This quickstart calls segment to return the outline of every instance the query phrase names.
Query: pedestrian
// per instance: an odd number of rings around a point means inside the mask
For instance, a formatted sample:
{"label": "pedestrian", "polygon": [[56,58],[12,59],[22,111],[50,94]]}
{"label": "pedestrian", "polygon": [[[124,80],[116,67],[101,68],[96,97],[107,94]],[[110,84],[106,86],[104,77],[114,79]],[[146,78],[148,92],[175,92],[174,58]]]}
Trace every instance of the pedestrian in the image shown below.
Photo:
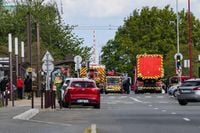
{"label": "pedestrian", "polygon": [[6,89],[6,84],[8,83],[8,79],[6,75],[2,80],[1,79],[0,86],[1,92],[4,92]]}
{"label": "pedestrian", "polygon": [[28,100],[29,99],[31,98],[31,94],[30,94],[32,90],[32,80],[30,76],[28,74],[24,82],[25,92],[27,96]]}
{"label": "pedestrian", "polygon": [[62,78],[61,74],[58,74],[55,78],[54,82],[54,86],[55,88],[58,101],[59,104],[61,101],[61,90],[63,82],[63,78]]}
{"label": "pedestrian", "polygon": [[16,84],[17,88],[18,96],[19,99],[23,99],[23,90],[24,82],[22,78],[21,77],[20,75],[17,79]]}
{"label": "pedestrian", "polygon": [[124,91],[126,94],[130,94],[130,79],[128,78],[124,80],[123,83],[123,87]]}

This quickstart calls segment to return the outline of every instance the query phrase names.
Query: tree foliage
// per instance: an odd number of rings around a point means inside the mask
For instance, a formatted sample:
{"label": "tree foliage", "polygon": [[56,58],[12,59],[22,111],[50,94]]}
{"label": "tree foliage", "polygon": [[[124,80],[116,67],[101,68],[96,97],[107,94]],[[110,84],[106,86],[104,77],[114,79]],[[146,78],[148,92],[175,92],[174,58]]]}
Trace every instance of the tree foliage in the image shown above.
{"label": "tree foliage", "polygon": [[[150,7],[145,7],[140,10],[134,10],[132,14],[124,20],[124,24],[120,27],[118,29],[115,36],[114,40],[109,40],[102,50],[103,54],[102,55],[102,62],[106,65],[108,69],[115,69],[120,72],[127,72],[132,76],[133,68],[136,64],[136,55],[141,54],[162,54],[164,58],[164,62],[165,76],[169,77],[170,76],[175,75],[175,66],[174,55],[176,52],[177,47],[176,24],[177,22],[176,15],[170,6],[167,6],[162,9],[156,7],[148,8]],[[180,22],[180,44],[181,48],[180,51],[183,55],[186,60],[188,56],[187,48],[188,36],[187,13],[183,10],[179,12]],[[200,37],[200,29],[199,31],[200,25],[199,20],[192,15],[192,20],[193,48],[196,54],[200,47],[199,43],[200,41],[199,35]],[[183,74],[188,74],[186,70]],[[195,53],[193,56],[197,56]],[[194,72],[196,75],[196,71]]]}
{"label": "tree foliage", "polygon": [[[45,51],[48,50],[53,54],[54,58],[58,60],[60,59],[64,59],[65,55],[72,54],[70,55],[75,55],[79,54],[83,57],[89,57],[91,48],[86,46],[84,48],[82,45],[84,40],[73,33],[73,26],[68,25],[64,24],[62,19],[59,13],[56,3],[51,1],[45,4],[41,2],[44,0],[36,0],[38,1],[17,2],[15,7],[12,7],[10,11],[4,7],[0,3],[0,14],[1,12],[0,18],[0,51],[1,55],[8,54],[1,50],[1,47],[7,47],[8,37],[8,33],[12,33],[13,37],[18,37],[20,40],[25,41],[25,49],[28,49],[26,44],[27,40],[27,14],[29,13],[31,14],[32,26],[31,25],[32,33],[32,47],[36,47],[36,23],[40,23],[40,34],[41,48],[41,52],[43,55]],[[25,53],[25,55],[27,54],[29,53]]]}

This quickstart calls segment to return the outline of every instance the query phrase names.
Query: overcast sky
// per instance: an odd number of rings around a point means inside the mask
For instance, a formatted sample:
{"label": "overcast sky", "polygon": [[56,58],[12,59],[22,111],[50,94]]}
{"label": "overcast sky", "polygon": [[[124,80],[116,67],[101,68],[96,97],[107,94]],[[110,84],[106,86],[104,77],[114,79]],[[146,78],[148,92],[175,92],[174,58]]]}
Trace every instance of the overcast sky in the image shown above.
{"label": "overcast sky", "polygon": [[[62,1],[62,6],[63,14],[62,16],[66,24],[74,25],[78,25],[78,26],[74,31],[79,37],[84,39],[85,40],[84,45],[91,46],[93,45],[93,30],[95,30],[96,44],[97,57],[98,56],[100,52],[102,46],[105,45],[108,40],[113,38],[115,34],[116,30],[118,26],[123,25],[123,20],[131,14],[133,10],[138,9],[140,9],[145,6],[151,6],[149,7],[156,6],[162,8],[167,5],[170,5],[176,12],[176,0],[56,0],[61,11],[61,5],[60,1]],[[196,17],[200,18],[200,0],[190,0],[191,2],[191,10],[194,14]],[[179,11],[180,10],[184,8],[187,10],[187,4],[188,0],[178,0]]]}

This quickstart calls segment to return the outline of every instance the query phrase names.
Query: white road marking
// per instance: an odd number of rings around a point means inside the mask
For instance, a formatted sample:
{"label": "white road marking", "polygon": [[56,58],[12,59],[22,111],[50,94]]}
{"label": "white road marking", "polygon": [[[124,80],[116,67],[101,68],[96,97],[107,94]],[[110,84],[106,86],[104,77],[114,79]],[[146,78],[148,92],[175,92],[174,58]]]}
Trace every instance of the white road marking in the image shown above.
{"label": "white road marking", "polygon": [[136,102],[140,103],[144,103],[144,102],[132,97],[129,98],[133,100]]}
{"label": "white road marking", "polygon": [[188,118],[182,118],[186,121],[192,121]]}
{"label": "white road marking", "polygon": [[25,112],[13,117],[13,119],[27,120],[31,119],[33,117],[39,113],[39,109],[28,109],[30,110],[26,111]]}
{"label": "white road marking", "polygon": [[170,113],[174,115],[176,114],[178,114],[174,112]]}
{"label": "white road marking", "polygon": [[126,96],[122,96],[117,99],[123,99],[128,97]]}
{"label": "white road marking", "polygon": [[152,98],[152,96],[145,96],[145,98]]}
{"label": "white road marking", "polygon": [[96,124],[91,124],[91,133],[96,133]]}
{"label": "white road marking", "polygon": [[64,126],[68,126],[68,127],[73,125],[69,124],[59,123],[52,122],[48,122],[36,120],[28,120],[28,121],[40,123],[52,125],[57,125]]}
{"label": "white road marking", "polygon": [[166,112],[166,110],[162,110],[162,112]]}
{"label": "white road marking", "polygon": [[162,96],[157,96],[157,98],[165,98]]}
{"label": "white road marking", "polygon": [[152,105],[147,105],[150,107],[152,107]]}
{"label": "white road marking", "polygon": [[156,110],[158,110],[158,108],[153,108]]}

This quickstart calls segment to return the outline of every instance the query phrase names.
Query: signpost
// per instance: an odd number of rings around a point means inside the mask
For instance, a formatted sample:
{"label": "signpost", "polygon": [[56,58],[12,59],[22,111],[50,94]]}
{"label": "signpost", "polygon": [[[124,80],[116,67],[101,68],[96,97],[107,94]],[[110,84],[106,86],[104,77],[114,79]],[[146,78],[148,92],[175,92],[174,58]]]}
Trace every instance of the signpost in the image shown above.
{"label": "signpost", "polygon": [[42,69],[46,74],[46,90],[50,90],[50,80],[49,82],[50,75],[54,68],[54,66],[52,62],[53,60],[54,62],[54,60],[51,54],[47,51],[44,56],[42,60],[43,62]]}

